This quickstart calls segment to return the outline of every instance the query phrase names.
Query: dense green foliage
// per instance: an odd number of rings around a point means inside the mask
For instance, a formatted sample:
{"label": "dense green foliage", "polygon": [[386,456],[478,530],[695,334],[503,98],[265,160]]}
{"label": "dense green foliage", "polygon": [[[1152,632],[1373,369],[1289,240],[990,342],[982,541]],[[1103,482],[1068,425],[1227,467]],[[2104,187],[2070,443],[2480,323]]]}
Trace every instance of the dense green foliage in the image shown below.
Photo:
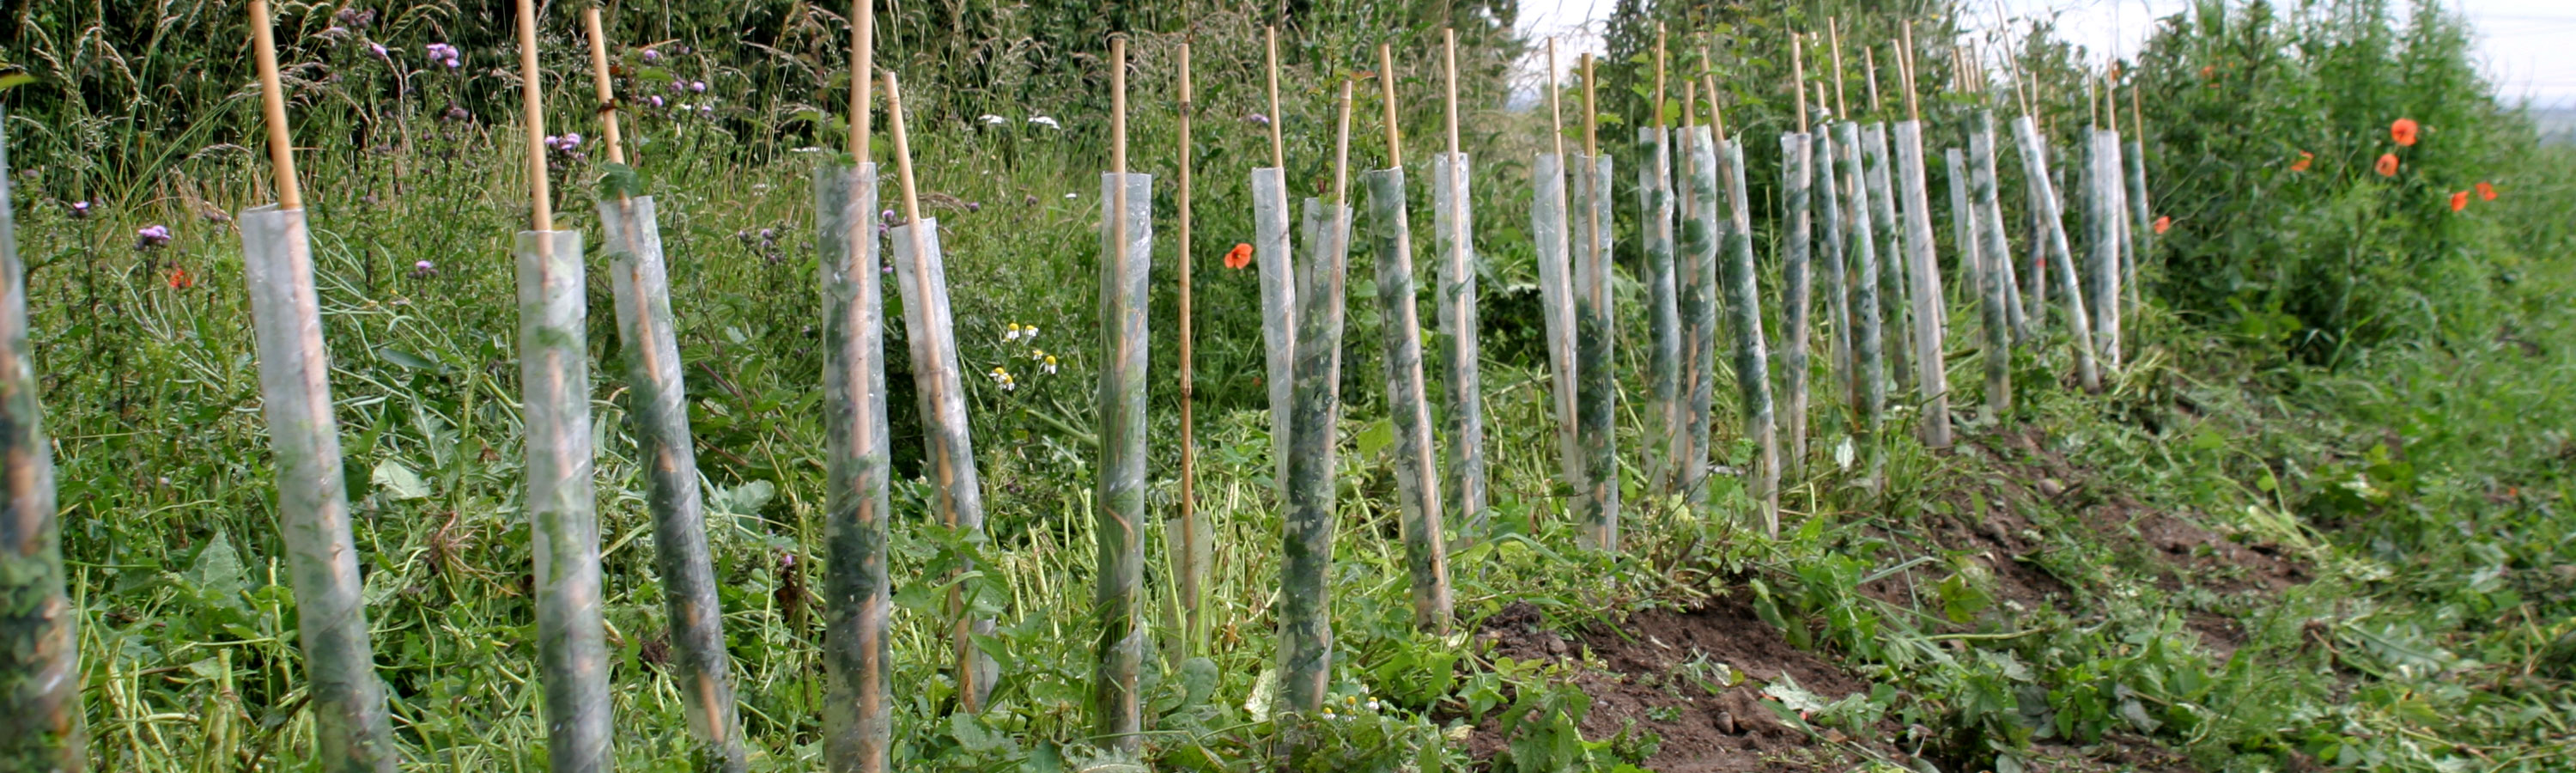
{"label": "dense green foliage", "polygon": [[[2404,11],[2388,0],[2339,0],[2291,5],[2202,3],[2194,14],[2164,22],[2139,60],[2138,77],[2153,98],[2145,105],[2151,177],[2177,228],[2164,238],[2166,270],[2155,288],[2180,314],[2241,332],[2263,346],[2284,344],[2310,362],[2337,362],[2354,346],[2435,335],[2444,323],[2430,310],[2456,303],[2484,303],[2476,294],[2518,270],[2520,247],[2489,218],[2457,218],[2448,207],[2450,195],[2487,181],[2507,191],[2532,187],[2543,168],[2516,163],[2532,146],[2533,130],[2502,104],[2474,67],[2465,22],[2429,1]],[[2390,127],[2401,118],[2421,125],[2421,140],[2409,147],[2394,141]],[[2383,153],[2401,160],[2394,177],[2374,170]]]}
{"label": "dense green foliage", "polygon": [[[2008,769],[2120,749],[2170,747],[2196,770],[2550,771],[2571,741],[2576,675],[2576,439],[2576,156],[2546,147],[2476,79],[2455,20],[2347,0],[2279,12],[2234,4],[2168,22],[2140,59],[2154,201],[2175,222],[2147,263],[2149,306],[2129,322],[2130,364],[2097,398],[2063,386],[2065,346],[2041,340],[2013,360],[2021,448],[1989,424],[1962,424],[1959,453],[1927,453],[1892,423],[1883,489],[1857,488],[1841,412],[1821,413],[1777,541],[1745,526],[1754,504],[1733,474],[1711,476],[1717,519],[1698,521],[1624,477],[1623,558],[1582,552],[1558,482],[1527,234],[1526,160],[1545,117],[1503,111],[1509,4],[1290,4],[1284,116],[1292,197],[1329,187],[1329,86],[1393,29],[1417,160],[1434,146],[1437,13],[1454,10],[1469,35],[1468,150],[1476,155],[1494,538],[1451,555],[1461,635],[1413,632],[1373,303],[1354,303],[1344,359],[1331,715],[1316,770],[1427,770],[1468,766],[1471,746],[1502,771],[1623,770],[1658,752],[1652,730],[1586,732],[1585,662],[1503,658],[1475,624],[1519,600],[1564,631],[1733,593],[1784,634],[1874,682],[1847,697],[1760,684],[1817,749],[1846,763]],[[1283,724],[1270,714],[1280,555],[1254,276],[1208,259],[1251,237],[1245,169],[1267,163],[1257,18],[1200,4],[1144,11],[907,4],[888,24],[888,61],[923,95],[914,145],[949,264],[960,356],[967,384],[990,537],[950,534],[932,516],[901,326],[888,329],[895,439],[895,767],[906,770],[1118,770],[1083,712],[1094,663],[1083,598],[1093,579],[1098,184],[1106,122],[1092,42],[1111,28],[1138,27],[1133,164],[1168,180],[1173,32],[1195,20],[1201,83],[1197,245],[1156,244],[1146,509],[1173,512],[1172,259],[1197,255],[1202,510],[1215,536],[1204,641],[1180,635],[1158,518],[1147,518],[1146,754],[1161,769],[1255,770]],[[5,90],[38,378],[55,446],[93,760],[105,770],[292,769],[311,749],[234,228],[227,214],[264,197],[242,61],[231,3],[24,3],[0,61],[37,77]],[[406,761],[413,769],[481,772],[542,764],[508,238],[526,212],[501,3],[410,5],[326,36],[338,5],[285,5],[296,114],[369,611]],[[696,2],[617,12],[628,107],[641,184],[659,202],[719,584],[755,770],[813,770],[824,689],[817,637],[825,466],[811,172],[838,131],[841,23],[814,4]],[[593,272],[589,344],[619,769],[675,770],[687,735],[664,638],[649,519],[605,283]],[[1776,30],[1816,26],[1816,8],[1675,6],[1622,14],[1604,83],[1634,92],[1638,30],[1728,28],[1729,121],[1749,140],[1757,245],[1768,245],[1784,94],[1747,86],[1783,67]],[[2136,536],[2160,517],[2198,524],[2224,544],[2271,550],[2307,566],[2303,584],[2263,589],[2226,566],[2183,578]],[[953,714],[943,577],[971,563],[963,584],[1004,675],[983,715]],[[2038,79],[2059,148],[2083,123],[2076,53],[2039,28],[2012,51]],[[559,12],[548,27],[554,131],[594,134],[577,40]],[[2032,549],[2003,566],[1908,535],[2009,523]],[[588,232],[595,149],[555,157],[564,221]],[[1966,97],[1926,100],[1928,145],[1957,144]],[[2053,577],[2074,604],[2006,598],[1999,571]],[[1756,452],[1721,406],[1714,460],[1740,471]],[[1621,340],[1644,341],[1640,285],[1616,282]],[[1711,695],[1745,676],[1713,662],[1672,684]],[[1861,16],[1844,29],[1886,55],[1887,18]],[[1618,353],[1628,399],[1644,394],[1642,346]],[[1382,164],[1372,120],[1355,130],[1354,167]],[[2502,195],[2452,212],[2447,195],[2485,179]],[[421,63],[429,41],[464,50],[458,70]],[[2241,632],[2229,650],[2193,634],[2212,619]],[[2389,147],[2396,117],[2422,123],[2415,146]],[[1617,446],[1638,449],[1646,428],[1623,411]],[[1944,58],[1926,49],[1922,84],[1947,84]],[[1911,605],[1881,593],[1896,576],[1913,577]],[[2404,160],[2393,179],[2368,168],[2391,150]],[[1156,181],[1156,217],[1173,213],[1172,185]],[[138,243],[137,227],[171,229],[167,245]]]}

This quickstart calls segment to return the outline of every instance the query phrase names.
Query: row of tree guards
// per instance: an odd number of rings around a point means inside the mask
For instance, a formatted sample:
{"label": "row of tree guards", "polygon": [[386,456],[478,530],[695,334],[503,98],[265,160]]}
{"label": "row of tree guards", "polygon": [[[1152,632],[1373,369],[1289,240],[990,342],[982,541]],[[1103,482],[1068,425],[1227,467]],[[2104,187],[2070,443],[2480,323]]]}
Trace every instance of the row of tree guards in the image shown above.
{"label": "row of tree guards", "polygon": [[[1926,446],[1951,444],[1944,277],[1937,258],[1910,27],[1892,44],[1905,121],[1811,125],[1808,95],[1845,117],[1842,40],[1838,26],[1791,42],[1795,130],[1781,135],[1777,376],[1763,314],[1743,138],[1728,136],[1715,75],[1681,78],[1681,109],[1637,129],[1635,157],[1650,353],[1644,489],[1707,516],[1721,323],[1754,465],[1742,473],[1761,529],[1777,536],[1781,477],[1810,458],[1810,339],[1829,345],[1825,403],[1839,403],[1868,458],[1864,486],[1878,480],[1891,398],[1915,407]],[[868,226],[883,194],[870,143],[874,88],[883,87],[903,220],[883,237],[903,308],[937,518],[962,533],[982,529],[983,509],[936,222],[922,216],[896,74],[872,69],[873,7],[854,2],[851,81],[848,153],[813,175],[826,343],[823,402],[828,436],[825,753],[834,771],[884,771],[891,739],[888,441],[880,243]],[[245,261],[318,756],[331,771],[393,771],[397,753],[368,638],[310,254],[265,0],[248,3],[278,203],[241,213]],[[557,228],[550,208],[533,0],[517,2],[532,220],[515,238],[527,479],[549,759],[557,772],[608,770],[612,737],[593,486],[582,234]],[[1459,142],[1455,33],[1442,41],[1446,150],[1430,161],[1443,422],[1436,426],[1426,374],[1390,45],[1378,49],[1386,167],[1359,173],[1376,282],[1403,538],[1417,627],[1443,633],[1452,620],[1445,514],[1470,538],[1487,532],[1471,163]],[[1321,708],[1334,657],[1330,609],[1345,291],[1354,215],[1348,197],[1354,79],[1339,82],[1331,196],[1302,200],[1293,241],[1280,120],[1269,121],[1270,165],[1249,171],[1278,495],[1283,517],[1278,695],[1289,713]],[[2136,302],[2135,275],[2147,214],[2141,147],[2107,126],[2088,131],[2081,176],[2088,254],[2076,263],[2028,89],[2015,77],[2013,130],[2030,202],[2029,259],[2017,267],[1999,202],[1994,117],[1981,101],[1963,128],[1967,147],[1944,149],[1957,272],[1979,314],[1984,422],[2002,420],[2011,405],[2010,351],[2037,343],[2055,285],[2078,383],[2092,391],[2121,363],[2120,318]],[[583,10],[609,168],[598,208],[655,535],[656,559],[698,769],[740,771],[747,764],[708,549],[654,202],[626,165],[599,9]],[[1137,686],[1150,643],[1143,594],[1152,177],[1128,171],[1125,40],[1111,40],[1111,159],[1101,181],[1100,347],[1095,714],[1104,744],[1135,752],[1146,730]],[[1543,309],[1557,464],[1586,544],[1616,552],[1621,542],[1610,156],[1599,145],[1593,57],[1581,58],[1581,148],[1569,152],[1558,88],[1548,88],[1552,147],[1533,158],[1531,223]],[[6,206],[0,212],[0,479],[8,498],[0,526],[0,674],[0,761],[40,761],[28,769],[82,768],[76,657],[27,338],[23,281]],[[1207,629],[1199,607],[1209,530],[1192,503],[1189,271],[1180,263],[1182,494],[1173,567],[1190,641]],[[1001,674],[973,638],[994,629],[951,591],[949,636],[959,709],[978,712]],[[1668,41],[1659,30],[1653,61],[1656,105],[1668,100]],[[1180,46],[1180,148],[1189,146],[1189,53]],[[1810,44],[1829,47],[1832,91],[1806,77]],[[1177,228],[1189,240],[1191,159],[1182,155]],[[1267,38],[1269,115],[1280,116],[1276,31]],[[1873,110],[1880,101],[1874,53],[1862,50]],[[1960,51],[1957,72],[1983,72],[1972,51]],[[2118,113],[2105,88],[2095,115]]]}

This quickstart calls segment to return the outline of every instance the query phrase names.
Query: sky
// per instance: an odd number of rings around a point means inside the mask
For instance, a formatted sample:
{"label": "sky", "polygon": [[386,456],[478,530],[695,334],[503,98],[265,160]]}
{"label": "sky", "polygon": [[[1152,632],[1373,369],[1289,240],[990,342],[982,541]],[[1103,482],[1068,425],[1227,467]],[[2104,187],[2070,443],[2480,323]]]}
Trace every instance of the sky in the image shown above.
{"label": "sky", "polygon": [[[2446,0],[2471,20],[2483,71],[2509,103],[2528,98],[2540,107],[2576,108],[2576,44],[2576,0]],[[2061,33],[2096,53],[2132,53],[2140,48],[2154,19],[2187,9],[2191,0],[1967,0],[1970,16],[1990,27],[2000,20],[2025,18],[2055,12]],[[1600,23],[1612,10],[1616,0],[1521,0],[1519,29],[1533,36],[1559,35],[1559,71],[1571,64],[1581,51],[1601,51]],[[1544,71],[1543,52],[1524,64],[1522,70],[1533,78]]]}

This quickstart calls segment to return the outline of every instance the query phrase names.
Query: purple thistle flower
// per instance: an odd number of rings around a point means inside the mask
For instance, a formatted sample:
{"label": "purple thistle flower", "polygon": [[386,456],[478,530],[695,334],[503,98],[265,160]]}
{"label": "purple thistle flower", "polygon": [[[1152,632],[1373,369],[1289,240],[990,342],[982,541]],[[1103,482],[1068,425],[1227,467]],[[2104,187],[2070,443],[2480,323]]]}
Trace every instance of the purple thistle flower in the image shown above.
{"label": "purple thistle flower", "polygon": [[971,201],[967,203],[966,208],[969,213],[975,213],[980,212],[980,202]]}
{"label": "purple thistle flower", "polygon": [[1270,119],[1265,115],[1257,112],[1248,114],[1244,120],[1253,124],[1265,126],[1269,125]]}
{"label": "purple thistle flower", "polygon": [[896,221],[897,213],[891,209],[886,209],[881,212],[881,220],[885,223],[890,224]]}
{"label": "purple thistle flower", "polygon": [[689,90],[696,93],[704,93],[707,89],[707,85],[705,81],[701,80],[693,81],[689,84]]}
{"label": "purple thistle flower", "polygon": [[91,214],[92,204],[87,200],[73,202],[69,209],[72,216],[76,218],[86,218]]}
{"label": "purple thistle flower", "polygon": [[144,227],[137,230],[137,249],[149,249],[158,247],[169,243],[172,239],[171,233],[167,226],[157,224]]}
{"label": "purple thistle flower", "polygon": [[641,57],[645,63],[657,63],[661,58],[661,53],[657,50],[648,48],[642,51]]}
{"label": "purple thistle flower", "polygon": [[664,99],[659,95],[651,95],[647,97],[647,101],[652,107],[657,108],[664,107],[665,103]]}

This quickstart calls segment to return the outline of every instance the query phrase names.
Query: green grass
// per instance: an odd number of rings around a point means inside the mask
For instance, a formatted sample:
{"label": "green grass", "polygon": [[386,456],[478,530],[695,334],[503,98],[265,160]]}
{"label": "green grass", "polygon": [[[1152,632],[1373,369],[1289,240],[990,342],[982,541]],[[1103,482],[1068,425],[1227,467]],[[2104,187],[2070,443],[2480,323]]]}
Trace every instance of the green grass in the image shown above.
{"label": "green grass", "polygon": [[[1741,586],[1789,634],[1892,689],[1825,712],[1817,724],[1867,736],[1880,716],[1929,733],[1902,740],[1956,766],[2048,762],[2083,744],[2143,736],[2207,770],[2284,770],[2306,762],[2407,772],[2551,770],[2576,718],[2576,525],[2568,517],[2576,384],[2569,226],[2576,158],[2519,145],[2507,198],[2438,223],[2443,253],[2421,257],[2387,341],[2302,359],[2264,319],[2223,320],[2157,303],[2128,325],[2133,366],[2099,398],[2059,386],[2065,346],[2033,346],[2016,364],[2016,425],[2036,431],[2093,492],[2064,502],[1998,499],[1996,481],[2028,468],[1970,424],[1955,455],[1896,440],[1883,493],[1831,462],[1844,420],[1819,417],[1812,479],[1783,482],[1792,508],[1777,542],[1739,525],[1752,506],[1735,477],[1716,476],[1717,521],[1703,524],[1629,486],[1629,555],[1618,560],[1580,552],[1555,467],[1534,323],[1507,312],[1533,277],[1524,229],[1530,127],[1500,116],[1475,133],[1488,326],[1484,368],[1496,539],[1452,554],[1458,611],[1468,624],[1520,600],[1568,629]],[[33,191],[94,171],[45,166],[18,202],[39,376],[53,434],[96,767],[149,772],[296,769],[310,747],[235,232],[217,219],[261,198],[258,159],[221,149],[156,163],[85,220]],[[392,684],[407,769],[485,773],[543,768],[507,248],[527,209],[511,126],[441,121],[421,107],[406,152],[331,148],[307,161],[316,261],[381,674]],[[1020,387],[968,380],[991,538],[964,542],[931,523],[900,330],[888,342],[897,464],[896,766],[908,770],[1048,770],[1097,760],[1084,707],[1090,673],[1098,181],[1107,154],[1089,130],[987,134],[939,123],[916,132],[919,175],[942,222],[964,368],[1009,368]],[[810,172],[821,152],[740,153],[736,125],[644,113],[629,125],[664,232],[717,566],[756,770],[814,770],[823,679],[817,653],[823,454]],[[1201,506],[1215,533],[1206,642],[1180,641],[1160,529],[1148,534],[1147,588],[1159,648],[1147,671],[1153,761],[1166,768],[1256,770],[1275,732],[1256,698],[1273,659],[1278,544],[1253,275],[1206,260],[1251,234],[1242,170],[1266,155],[1266,136],[1228,115],[1251,95],[1237,82],[1202,119],[1197,211]],[[1334,619],[1340,640],[1330,767],[1461,767],[1454,721],[1523,710],[1522,739],[1570,732],[1581,702],[1558,667],[1499,662],[1466,642],[1412,633],[1365,255],[1355,254]],[[621,770],[677,770],[687,742],[678,691],[657,667],[660,604],[604,277],[590,291],[598,479]],[[2314,581],[2279,593],[2221,593],[2218,581],[2159,584],[2160,563],[2103,513],[2172,513],[2245,545],[2270,545],[2311,562]],[[1995,600],[1989,571],[1908,537],[2003,506],[2030,522],[2039,567],[2075,588],[2079,604],[2020,608]],[[956,716],[943,635],[943,569],[972,557],[971,596],[998,617],[1005,678],[982,717]],[[1164,237],[1155,278],[1149,508],[1176,512],[1172,247]],[[1290,92],[1291,188],[1310,195],[1327,179],[1321,89]],[[1613,768],[1638,749],[1596,738],[1513,753],[1520,770]],[[1860,581],[1899,566],[1927,566],[1923,610],[1877,602]],[[1639,448],[1642,347],[1623,352],[1622,448]],[[2217,657],[2183,627],[2195,613],[2235,619],[2246,635],[2231,657]],[[559,216],[594,237],[586,163],[568,164]],[[1717,461],[1743,469],[1753,450],[1720,400]],[[1172,212],[1169,148],[1139,146],[1137,166],[1158,175],[1156,212]],[[136,249],[133,229],[159,222],[178,232],[167,248]],[[1140,107],[1137,137],[1166,137],[1168,118]],[[347,116],[315,109],[313,136],[349,128]],[[2174,212],[2226,205],[2216,198],[2158,199]],[[1642,286],[1621,281],[1618,309],[1642,309]],[[2355,254],[2416,249],[2358,235]],[[1622,341],[1645,340],[1642,313],[1628,312]],[[2244,222],[2268,241],[2311,233]],[[1035,341],[1005,341],[1011,324],[1039,328]]]}

